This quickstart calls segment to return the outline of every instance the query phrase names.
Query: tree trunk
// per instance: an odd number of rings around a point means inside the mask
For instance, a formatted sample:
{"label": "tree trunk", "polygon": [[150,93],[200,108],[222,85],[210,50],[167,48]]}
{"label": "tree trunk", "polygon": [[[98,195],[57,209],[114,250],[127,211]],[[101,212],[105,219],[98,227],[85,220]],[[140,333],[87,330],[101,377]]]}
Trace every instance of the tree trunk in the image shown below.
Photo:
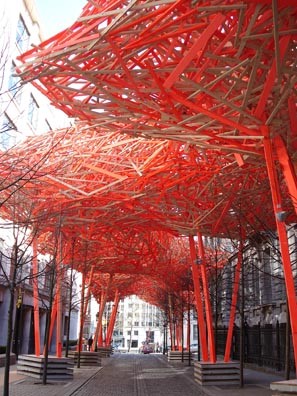
{"label": "tree trunk", "polygon": [[244,387],[244,339],[245,335],[244,326],[244,265],[242,265],[241,272],[241,297],[240,316],[241,320],[240,329],[240,388]]}
{"label": "tree trunk", "polygon": [[289,307],[287,302],[286,321],[286,332],[285,351],[285,379],[288,380],[290,379],[290,322]]}
{"label": "tree trunk", "polygon": [[11,347],[13,332],[13,321],[14,299],[15,301],[14,294],[14,286],[11,286],[10,291],[10,300],[8,314],[7,334],[6,349],[6,355],[5,366],[4,377],[3,396],[9,396],[9,385],[10,363],[10,355]]}

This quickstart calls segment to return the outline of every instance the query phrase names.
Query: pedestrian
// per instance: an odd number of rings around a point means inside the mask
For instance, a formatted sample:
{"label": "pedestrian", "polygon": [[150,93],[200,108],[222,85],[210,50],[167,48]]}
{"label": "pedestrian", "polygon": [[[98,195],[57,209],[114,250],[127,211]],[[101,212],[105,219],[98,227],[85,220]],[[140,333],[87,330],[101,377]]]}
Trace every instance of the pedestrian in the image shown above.
{"label": "pedestrian", "polygon": [[92,343],[93,345],[93,340],[92,335],[91,335],[88,340],[88,351],[91,351]]}

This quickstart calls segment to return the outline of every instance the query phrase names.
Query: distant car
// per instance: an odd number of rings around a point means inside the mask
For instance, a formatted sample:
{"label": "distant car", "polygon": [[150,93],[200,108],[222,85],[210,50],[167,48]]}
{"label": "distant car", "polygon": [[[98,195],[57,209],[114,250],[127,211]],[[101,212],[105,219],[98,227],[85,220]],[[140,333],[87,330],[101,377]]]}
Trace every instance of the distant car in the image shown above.
{"label": "distant car", "polygon": [[151,346],[147,345],[143,345],[143,347],[141,349],[141,353],[145,354],[149,354],[153,352],[153,348]]}
{"label": "distant car", "polygon": [[197,352],[198,350],[198,343],[194,343],[190,345],[190,350],[193,352]]}
{"label": "distant car", "polygon": [[144,354],[149,354],[153,352],[152,348],[148,347],[146,348],[144,348],[143,351]]}

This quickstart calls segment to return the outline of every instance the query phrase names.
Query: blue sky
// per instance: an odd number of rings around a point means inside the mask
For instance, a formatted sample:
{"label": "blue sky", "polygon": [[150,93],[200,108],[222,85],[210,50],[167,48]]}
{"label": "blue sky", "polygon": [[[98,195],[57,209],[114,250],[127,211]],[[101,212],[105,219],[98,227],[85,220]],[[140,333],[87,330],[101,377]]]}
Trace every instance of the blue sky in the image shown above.
{"label": "blue sky", "polygon": [[69,26],[78,18],[85,4],[87,4],[87,0],[35,0],[36,8],[42,24],[43,31],[46,37],[49,37],[55,34]]}

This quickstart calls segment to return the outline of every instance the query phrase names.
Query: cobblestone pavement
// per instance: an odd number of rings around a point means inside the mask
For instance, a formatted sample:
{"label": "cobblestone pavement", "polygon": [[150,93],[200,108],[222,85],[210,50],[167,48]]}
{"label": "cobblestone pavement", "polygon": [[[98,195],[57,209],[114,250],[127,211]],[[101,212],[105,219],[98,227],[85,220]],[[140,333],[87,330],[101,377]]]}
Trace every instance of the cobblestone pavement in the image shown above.
{"label": "cobblestone pavement", "polygon": [[[188,366],[187,362],[183,363],[168,363],[165,356],[158,354],[145,355],[137,354],[115,354],[110,358],[102,358],[102,368],[84,367],[74,370],[74,377],[72,381],[64,382],[49,382],[45,387],[40,381],[29,377],[19,375],[16,371],[16,365],[11,368],[9,396],[170,396],[271,396],[270,383],[281,379],[282,377],[258,371],[245,369],[245,385],[243,389],[211,386],[200,387],[194,380],[193,366]],[[3,374],[4,368],[0,368],[0,395],[3,395]]]}
{"label": "cobblestone pavement", "polygon": [[[116,354],[110,358],[102,359],[102,368],[94,368],[90,367],[86,368],[75,369],[73,380],[68,382],[55,382],[49,381],[47,385],[42,385],[40,381],[31,377],[19,376],[13,366],[10,377],[11,381],[9,391],[9,396],[166,396],[170,395],[175,396],[204,396],[205,394],[197,384],[193,381],[193,368],[183,364],[178,364],[173,367],[168,364],[166,358],[161,355]],[[3,392],[3,377],[0,372],[0,396]]]}
{"label": "cobblestone pavement", "polygon": [[124,355],[118,354],[113,357],[102,370],[98,373],[86,384],[82,388],[75,392],[73,396],[88,396],[92,395],[101,396],[118,396],[122,395],[129,396],[204,396],[205,394],[198,385],[185,374],[193,371],[193,367],[189,367],[181,364],[177,367],[170,367],[163,358],[157,355]]}
{"label": "cobblestone pavement", "polygon": [[[47,385],[42,385],[40,380],[25,376],[19,376],[13,369],[10,376],[9,396],[71,396],[77,390],[90,380],[90,378],[103,368],[95,368],[89,367],[87,368],[75,369],[74,374],[74,379],[68,382],[58,381],[48,381]],[[0,386],[0,395],[4,394],[3,393],[3,374],[2,376]]]}

